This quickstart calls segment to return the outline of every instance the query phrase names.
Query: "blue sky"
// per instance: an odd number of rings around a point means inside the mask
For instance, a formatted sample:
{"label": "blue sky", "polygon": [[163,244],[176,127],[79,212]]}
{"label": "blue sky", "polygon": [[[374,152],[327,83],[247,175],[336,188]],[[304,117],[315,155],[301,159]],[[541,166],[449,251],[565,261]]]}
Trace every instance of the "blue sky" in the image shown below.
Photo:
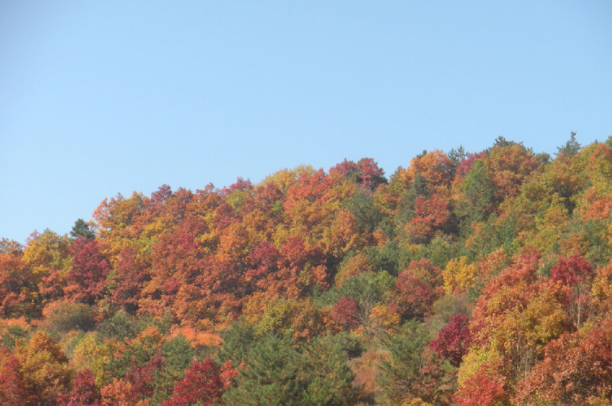
{"label": "blue sky", "polygon": [[257,182],[278,170],[306,164],[327,169],[345,158],[373,157],[389,175],[424,149],[449,149],[462,145],[471,152],[489,147],[498,135],[553,154],[574,130],[583,144],[612,135],[612,4],[609,0],[577,1],[389,1],[385,2],[361,1],[231,1],[99,1],[45,2],[22,0],[0,3],[0,236],[23,242],[32,231],[49,228],[59,233],[68,233],[77,218],[87,219],[103,198],[137,191],[149,194],[163,184],[195,190],[211,182],[220,187],[233,183],[239,175]]}

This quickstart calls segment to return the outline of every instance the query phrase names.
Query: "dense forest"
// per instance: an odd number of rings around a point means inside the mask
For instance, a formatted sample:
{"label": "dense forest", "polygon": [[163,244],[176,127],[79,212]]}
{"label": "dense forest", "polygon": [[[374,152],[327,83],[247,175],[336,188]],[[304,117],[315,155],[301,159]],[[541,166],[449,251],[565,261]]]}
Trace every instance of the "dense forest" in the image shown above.
{"label": "dense forest", "polygon": [[582,147],[573,134],[553,157],[500,137],[488,149],[475,153],[458,150],[422,152],[387,178],[372,158],[344,161],[326,171],[305,166],[272,174],[258,184],[242,179],[220,190],[211,184],[195,191],[162,186],[149,196],[139,193],[102,200],[89,222],[78,219],[69,235],[35,231],[24,245],[7,239],[0,240],[0,404],[25,406],[350,405],[612,405],[612,138]]}

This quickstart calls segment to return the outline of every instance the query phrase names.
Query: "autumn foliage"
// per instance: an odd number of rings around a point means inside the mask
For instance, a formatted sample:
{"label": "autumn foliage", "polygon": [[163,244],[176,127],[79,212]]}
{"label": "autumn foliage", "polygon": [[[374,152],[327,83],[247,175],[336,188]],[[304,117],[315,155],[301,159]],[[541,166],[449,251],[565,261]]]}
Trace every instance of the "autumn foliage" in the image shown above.
{"label": "autumn foliage", "polygon": [[612,140],[582,147],[572,138],[554,158],[499,136],[491,147],[477,152],[432,150],[414,157],[388,177],[373,159],[345,160],[326,171],[306,166],[282,170],[257,183],[240,178],[233,184],[219,189],[210,184],[194,191],[164,185],[149,195],[136,192],[102,200],[89,222],[78,219],[69,235],[59,235],[50,230],[35,232],[23,243],[0,239],[0,405],[98,406],[277,405],[609,405],[612,401]]}

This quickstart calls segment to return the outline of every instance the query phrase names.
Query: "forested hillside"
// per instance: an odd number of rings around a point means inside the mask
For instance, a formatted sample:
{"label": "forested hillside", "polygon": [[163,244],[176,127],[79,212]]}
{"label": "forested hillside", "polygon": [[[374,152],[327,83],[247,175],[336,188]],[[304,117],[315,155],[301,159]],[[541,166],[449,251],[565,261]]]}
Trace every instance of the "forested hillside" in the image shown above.
{"label": "forested hillside", "polygon": [[24,245],[4,239],[0,243],[0,405],[100,406],[275,405],[612,405],[612,140],[581,147],[573,136],[553,157],[499,137],[489,149],[473,153],[462,150],[422,152],[387,178],[374,160],[344,161],[326,171],[306,166],[276,172],[257,184],[241,179],[222,190],[209,185],[195,191],[162,186],[149,196],[138,193],[106,199],[94,210],[92,222],[77,220],[69,236],[48,230],[33,234]]}

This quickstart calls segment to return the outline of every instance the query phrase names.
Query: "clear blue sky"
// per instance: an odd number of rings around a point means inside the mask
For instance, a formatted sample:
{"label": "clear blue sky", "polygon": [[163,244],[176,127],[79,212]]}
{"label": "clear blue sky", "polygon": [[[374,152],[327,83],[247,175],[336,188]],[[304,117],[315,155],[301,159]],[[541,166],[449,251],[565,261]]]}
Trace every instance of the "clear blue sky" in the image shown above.
{"label": "clear blue sky", "polygon": [[16,1],[0,2],[0,236],[23,242],[34,229],[68,233],[77,218],[87,219],[103,198],[137,191],[149,194],[163,184],[195,190],[211,182],[220,187],[233,183],[238,175],[256,182],[278,170],[304,164],[327,169],[346,158],[374,157],[389,175],[424,149],[449,149],[462,145],[469,151],[483,150],[500,135],[552,154],[575,131],[583,144],[612,135],[612,0],[543,1],[275,1]]}

